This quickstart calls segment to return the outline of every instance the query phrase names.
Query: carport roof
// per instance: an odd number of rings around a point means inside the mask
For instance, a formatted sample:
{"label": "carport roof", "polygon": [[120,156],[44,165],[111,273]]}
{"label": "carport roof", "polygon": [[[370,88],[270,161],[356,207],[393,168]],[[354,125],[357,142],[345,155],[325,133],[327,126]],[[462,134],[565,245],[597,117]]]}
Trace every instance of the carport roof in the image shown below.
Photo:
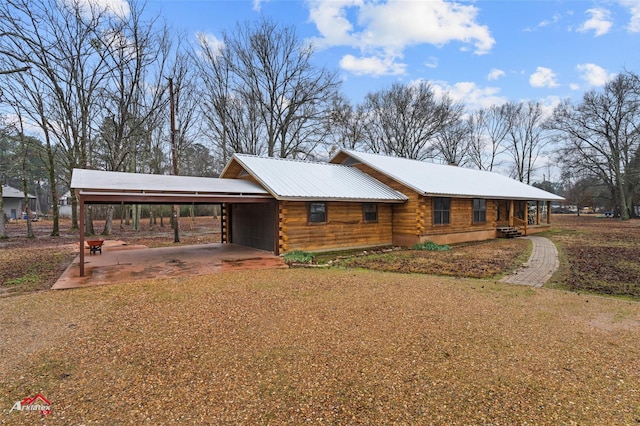
{"label": "carport roof", "polygon": [[91,201],[98,201],[102,198],[105,202],[137,200],[142,203],[155,202],[169,202],[173,203],[186,202],[213,202],[218,197],[225,200],[231,198],[272,198],[266,190],[253,182],[244,180],[201,177],[132,173],[78,169],[74,169],[72,174],[71,187]]}

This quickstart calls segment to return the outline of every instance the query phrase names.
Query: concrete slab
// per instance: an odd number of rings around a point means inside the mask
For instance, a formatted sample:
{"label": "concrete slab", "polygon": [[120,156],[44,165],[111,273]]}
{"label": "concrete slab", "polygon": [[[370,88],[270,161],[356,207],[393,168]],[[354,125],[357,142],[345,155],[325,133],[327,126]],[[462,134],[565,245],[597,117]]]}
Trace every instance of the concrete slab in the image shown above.
{"label": "concrete slab", "polygon": [[86,287],[148,279],[207,274],[230,270],[288,268],[281,258],[265,251],[231,244],[218,243],[186,246],[175,246],[150,249],[145,246],[126,246],[122,242],[106,241],[101,254],[89,254],[89,250],[85,248],[85,276],[80,278],[79,256],[71,263],[51,289],[65,289]]}

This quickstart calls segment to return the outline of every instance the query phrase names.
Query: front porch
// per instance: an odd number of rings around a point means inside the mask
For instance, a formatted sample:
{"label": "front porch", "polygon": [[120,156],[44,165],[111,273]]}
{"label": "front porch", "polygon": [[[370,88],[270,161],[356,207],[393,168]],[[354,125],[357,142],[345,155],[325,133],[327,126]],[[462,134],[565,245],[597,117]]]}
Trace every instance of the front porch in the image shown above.
{"label": "front porch", "polygon": [[510,238],[535,234],[549,230],[551,226],[551,201],[542,202],[538,201],[512,200],[499,200],[496,204],[496,230],[499,236]]}

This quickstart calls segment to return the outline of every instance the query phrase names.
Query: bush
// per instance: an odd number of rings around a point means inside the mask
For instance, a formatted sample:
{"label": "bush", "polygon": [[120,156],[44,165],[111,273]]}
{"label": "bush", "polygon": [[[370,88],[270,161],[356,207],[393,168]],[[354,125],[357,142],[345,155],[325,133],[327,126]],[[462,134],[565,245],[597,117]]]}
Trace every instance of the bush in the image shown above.
{"label": "bush", "polygon": [[413,246],[413,250],[436,251],[444,251],[449,250],[452,248],[448,245],[440,245],[430,241],[424,241],[426,242],[419,243]]}
{"label": "bush", "polygon": [[284,259],[287,264],[298,263],[311,263],[315,257],[311,254],[300,250],[296,250],[291,252],[284,254]]}

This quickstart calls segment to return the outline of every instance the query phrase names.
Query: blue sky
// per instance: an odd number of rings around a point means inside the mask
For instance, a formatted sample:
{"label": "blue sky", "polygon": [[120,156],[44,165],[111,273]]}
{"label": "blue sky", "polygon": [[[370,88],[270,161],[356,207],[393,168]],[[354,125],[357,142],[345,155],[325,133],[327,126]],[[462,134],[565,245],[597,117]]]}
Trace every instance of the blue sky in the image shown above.
{"label": "blue sky", "polygon": [[233,31],[237,22],[256,21],[262,14],[284,25],[294,25],[300,38],[312,40],[318,49],[316,63],[337,71],[343,82],[342,92],[357,103],[369,92],[388,87],[394,82],[410,83],[421,79],[431,81],[436,88],[448,91],[455,99],[464,101],[470,109],[511,101],[538,100],[550,106],[567,97],[579,99],[586,90],[602,86],[606,80],[625,69],[640,73],[640,0],[579,1],[575,0],[514,1],[421,1],[399,0],[376,1],[356,0],[320,0],[298,1],[268,0],[240,1],[198,0],[147,0],[146,13],[158,13],[175,29],[194,37],[197,32],[219,39],[223,31]]}

